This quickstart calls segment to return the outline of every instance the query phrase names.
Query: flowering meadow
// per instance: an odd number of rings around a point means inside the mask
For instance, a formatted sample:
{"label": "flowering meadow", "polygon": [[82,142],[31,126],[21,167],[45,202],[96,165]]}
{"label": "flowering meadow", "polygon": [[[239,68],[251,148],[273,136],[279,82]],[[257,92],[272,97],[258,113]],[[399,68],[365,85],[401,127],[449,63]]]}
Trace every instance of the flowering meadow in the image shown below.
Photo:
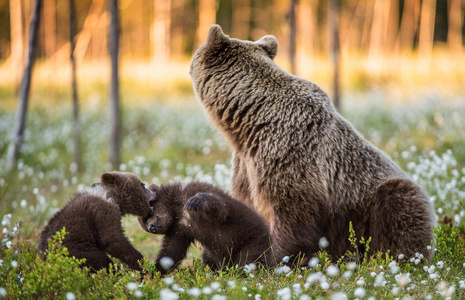
{"label": "flowering meadow", "polygon": [[[429,250],[435,253],[433,261],[425,261],[420,253],[413,257],[382,255],[354,259],[357,255],[347,254],[351,259],[332,260],[324,250],[325,242],[321,241],[322,250],[303,267],[293,269],[283,265],[273,269],[265,269],[252,265],[230,268],[214,272],[201,266],[199,247],[192,247],[182,267],[164,277],[155,272],[153,262],[160,245],[160,237],[142,231],[135,217],[124,217],[123,222],[127,235],[146,258],[143,266],[147,274],[143,276],[118,263],[112,269],[94,274],[78,267],[80,261],[66,256],[67,250],[59,244],[65,233],[59,233],[50,247],[47,261],[42,261],[35,250],[40,233],[49,218],[77,192],[82,191],[98,180],[101,173],[112,170],[108,162],[108,117],[104,106],[81,111],[83,170],[79,171],[73,160],[73,138],[71,106],[60,104],[52,108],[38,105],[30,110],[21,158],[14,173],[5,172],[5,159],[15,114],[11,109],[0,111],[0,299],[32,298],[89,299],[97,298],[150,299],[393,299],[465,299],[465,99],[446,100],[431,96],[404,103],[390,103],[380,95],[366,95],[369,100],[346,97],[343,114],[368,140],[391,156],[429,195],[438,218],[435,243]],[[157,101],[125,106],[123,112],[124,124],[121,171],[132,171],[148,184],[196,179],[211,182],[226,190],[230,190],[230,150],[226,141],[211,125],[196,100],[190,98],[176,103]],[[356,244],[354,234],[351,241]]]}

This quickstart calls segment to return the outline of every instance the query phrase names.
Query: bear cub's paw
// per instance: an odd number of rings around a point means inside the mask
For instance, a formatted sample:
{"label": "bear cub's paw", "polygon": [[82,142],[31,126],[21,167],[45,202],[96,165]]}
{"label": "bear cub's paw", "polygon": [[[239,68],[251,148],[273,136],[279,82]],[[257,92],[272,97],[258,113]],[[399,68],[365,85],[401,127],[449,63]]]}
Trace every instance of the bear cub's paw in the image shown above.
{"label": "bear cub's paw", "polygon": [[198,211],[205,210],[208,206],[212,198],[213,197],[209,195],[204,193],[198,193],[193,197],[189,199],[188,199],[184,206],[184,208],[188,211]]}

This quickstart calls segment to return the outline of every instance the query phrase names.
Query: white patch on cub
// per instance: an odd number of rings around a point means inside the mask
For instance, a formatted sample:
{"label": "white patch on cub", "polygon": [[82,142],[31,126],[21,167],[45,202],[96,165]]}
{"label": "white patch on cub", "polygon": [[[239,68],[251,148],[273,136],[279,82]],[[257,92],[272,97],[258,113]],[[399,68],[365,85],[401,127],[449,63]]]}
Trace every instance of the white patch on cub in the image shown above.
{"label": "white patch on cub", "polygon": [[104,200],[112,203],[112,201],[113,201],[111,197],[109,198],[107,197],[107,193],[104,187],[100,184],[96,184],[86,192],[93,196],[95,196],[103,199]]}
{"label": "white patch on cub", "polygon": [[190,223],[191,219],[188,211],[187,210],[183,210],[183,215],[179,223],[180,224],[184,226],[190,226]]}

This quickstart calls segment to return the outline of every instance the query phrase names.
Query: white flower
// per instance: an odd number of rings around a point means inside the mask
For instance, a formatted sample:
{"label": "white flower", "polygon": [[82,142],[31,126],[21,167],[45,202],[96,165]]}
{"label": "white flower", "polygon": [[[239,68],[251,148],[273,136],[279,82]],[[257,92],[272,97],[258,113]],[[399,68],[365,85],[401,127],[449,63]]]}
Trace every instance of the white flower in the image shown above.
{"label": "white flower", "polygon": [[[308,263],[308,266],[314,268],[318,265],[319,261],[319,259],[315,257],[314,257],[310,259]],[[465,267],[465,262],[464,264],[464,269]]]}
{"label": "white flower", "polygon": [[217,290],[220,289],[221,286],[220,283],[217,282],[213,282],[210,286],[213,290]]}
{"label": "white flower", "polygon": [[391,293],[395,296],[397,296],[399,293],[401,289],[398,287],[394,287],[391,291]]}
{"label": "white flower", "polygon": [[292,271],[291,270],[289,266],[280,266],[275,269],[275,273],[278,275],[285,273],[283,274],[287,274]]}
{"label": "white flower", "polygon": [[375,279],[374,283],[374,287],[382,286],[382,285],[384,281],[384,272],[382,272],[378,274]]}
{"label": "white flower", "polygon": [[339,273],[339,269],[338,267],[334,265],[330,265],[329,267],[328,265],[326,272],[328,275],[329,276],[333,277],[337,275]]}
{"label": "white flower", "polygon": [[328,247],[329,243],[329,242],[326,237],[321,237],[319,241],[319,247],[324,249],[324,248]]}
{"label": "white flower", "polygon": [[213,291],[214,290],[210,287],[205,287],[202,289],[202,293],[208,295],[212,293]]}
{"label": "white flower", "polygon": [[214,300],[226,300],[227,298],[228,297],[224,295],[220,295],[216,294],[214,295],[213,295],[211,299]]}
{"label": "white flower", "polygon": [[167,270],[171,269],[174,265],[174,260],[169,257],[165,256],[160,259],[160,263],[161,267],[165,270]]}
{"label": "white flower", "polygon": [[244,266],[244,271],[247,273],[249,273],[255,270],[256,269],[256,265],[253,263],[251,263]]}
{"label": "white flower", "polygon": [[442,261],[438,261],[437,264],[438,269],[439,268],[443,268],[444,264],[444,262]]}
{"label": "white flower", "polygon": [[18,266],[18,262],[14,260],[11,262],[11,266],[14,268],[17,268]]}
{"label": "white flower", "polygon": [[171,290],[166,288],[161,290],[159,296],[160,294],[160,299],[165,300],[177,300],[179,297],[179,295]]}
{"label": "white flower", "polygon": [[403,254],[399,254],[398,256],[398,260],[401,260],[405,258],[405,255]]}
{"label": "white flower", "polygon": [[356,281],[356,285],[361,286],[365,285],[365,282],[362,276],[360,279]]}
{"label": "white flower", "polygon": [[136,298],[140,298],[144,295],[143,294],[140,290],[136,290],[134,293],[134,295]]}
{"label": "white flower", "polygon": [[375,277],[377,275],[376,272],[371,272],[370,275],[371,277]]}
{"label": "white flower", "polygon": [[66,300],[75,300],[76,298],[75,294],[71,292],[67,292],[66,295]]}
{"label": "white flower", "polygon": [[328,289],[329,289],[330,285],[327,281],[324,281],[320,282],[320,287],[325,290]]}
{"label": "white flower", "polygon": [[343,277],[346,279],[350,279],[351,275],[352,277],[352,272],[350,271],[346,271],[343,273]]}
{"label": "white flower", "polygon": [[227,284],[230,288],[234,289],[236,286],[236,282],[234,281],[228,281]]}
{"label": "white flower", "polygon": [[289,256],[285,256],[282,258],[282,262],[287,263],[289,262],[290,257]]}
{"label": "white flower", "polygon": [[6,243],[6,247],[9,248],[13,247],[12,246],[12,242],[11,241],[7,241]]}
{"label": "white flower", "polygon": [[7,292],[5,288],[1,287],[0,288],[0,296],[2,296],[2,297],[7,295]]}
{"label": "white flower", "polygon": [[301,285],[298,283],[296,283],[292,285],[292,289],[295,294],[297,295],[301,294],[302,290]]}
{"label": "white flower", "polygon": [[350,270],[354,270],[356,268],[357,264],[355,262],[351,262],[347,264],[347,268]]}
{"label": "white flower", "polygon": [[354,295],[355,297],[364,298],[366,294],[366,292],[364,288],[360,287],[354,290]]}
{"label": "white flower", "polygon": [[322,274],[321,272],[316,272],[318,273],[313,273],[308,276],[306,280],[308,283],[312,284],[312,283],[317,281],[321,278]]}
{"label": "white flower", "polygon": [[311,297],[308,295],[304,294],[300,296],[299,299],[300,300],[311,300]]}
{"label": "white flower", "polygon": [[165,277],[163,280],[164,283],[168,285],[172,285],[174,283],[174,279],[171,277]]}
{"label": "white flower", "polygon": [[128,289],[132,291],[137,289],[138,286],[137,283],[133,282],[128,282],[130,283],[126,283],[128,284],[126,285]]}
{"label": "white flower", "polygon": [[397,283],[402,287],[406,285],[411,282],[410,274],[408,273],[406,274],[400,274],[400,275],[397,279]]}
{"label": "white flower", "polygon": [[331,295],[331,300],[347,300],[348,298],[346,294],[342,292],[338,292]]}
{"label": "white flower", "polygon": [[285,287],[285,288],[278,290],[277,293],[278,298],[283,299],[290,299],[292,298],[292,294],[290,289],[289,287]]}
{"label": "white flower", "polygon": [[192,297],[199,297],[202,293],[199,288],[192,288],[187,290],[187,294]]}
{"label": "white flower", "polygon": [[2,231],[2,232],[5,236],[8,232],[8,230],[5,226]]}
{"label": "white flower", "polygon": [[421,262],[421,260],[417,258],[417,260],[416,258],[414,262],[416,266],[417,265]]}

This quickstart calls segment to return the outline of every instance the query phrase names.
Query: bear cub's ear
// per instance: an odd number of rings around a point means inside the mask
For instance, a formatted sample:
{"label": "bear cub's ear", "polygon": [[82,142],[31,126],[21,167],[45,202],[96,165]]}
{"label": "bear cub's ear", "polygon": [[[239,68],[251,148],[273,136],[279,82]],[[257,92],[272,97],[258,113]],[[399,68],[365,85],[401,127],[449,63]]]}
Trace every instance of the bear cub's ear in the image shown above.
{"label": "bear cub's ear", "polygon": [[222,47],[226,45],[230,42],[228,37],[224,34],[220,26],[215,24],[210,26],[208,34],[206,43],[211,46],[220,47]]}
{"label": "bear cub's ear", "polygon": [[106,172],[108,173],[103,173],[101,176],[101,182],[105,185],[115,185],[117,181],[117,175],[110,173]]}
{"label": "bear cub's ear", "polygon": [[274,59],[277,54],[278,47],[278,43],[275,37],[271,35],[267,35],[263,37],[256,41],[257,44],[263,48],[271,59]]}

